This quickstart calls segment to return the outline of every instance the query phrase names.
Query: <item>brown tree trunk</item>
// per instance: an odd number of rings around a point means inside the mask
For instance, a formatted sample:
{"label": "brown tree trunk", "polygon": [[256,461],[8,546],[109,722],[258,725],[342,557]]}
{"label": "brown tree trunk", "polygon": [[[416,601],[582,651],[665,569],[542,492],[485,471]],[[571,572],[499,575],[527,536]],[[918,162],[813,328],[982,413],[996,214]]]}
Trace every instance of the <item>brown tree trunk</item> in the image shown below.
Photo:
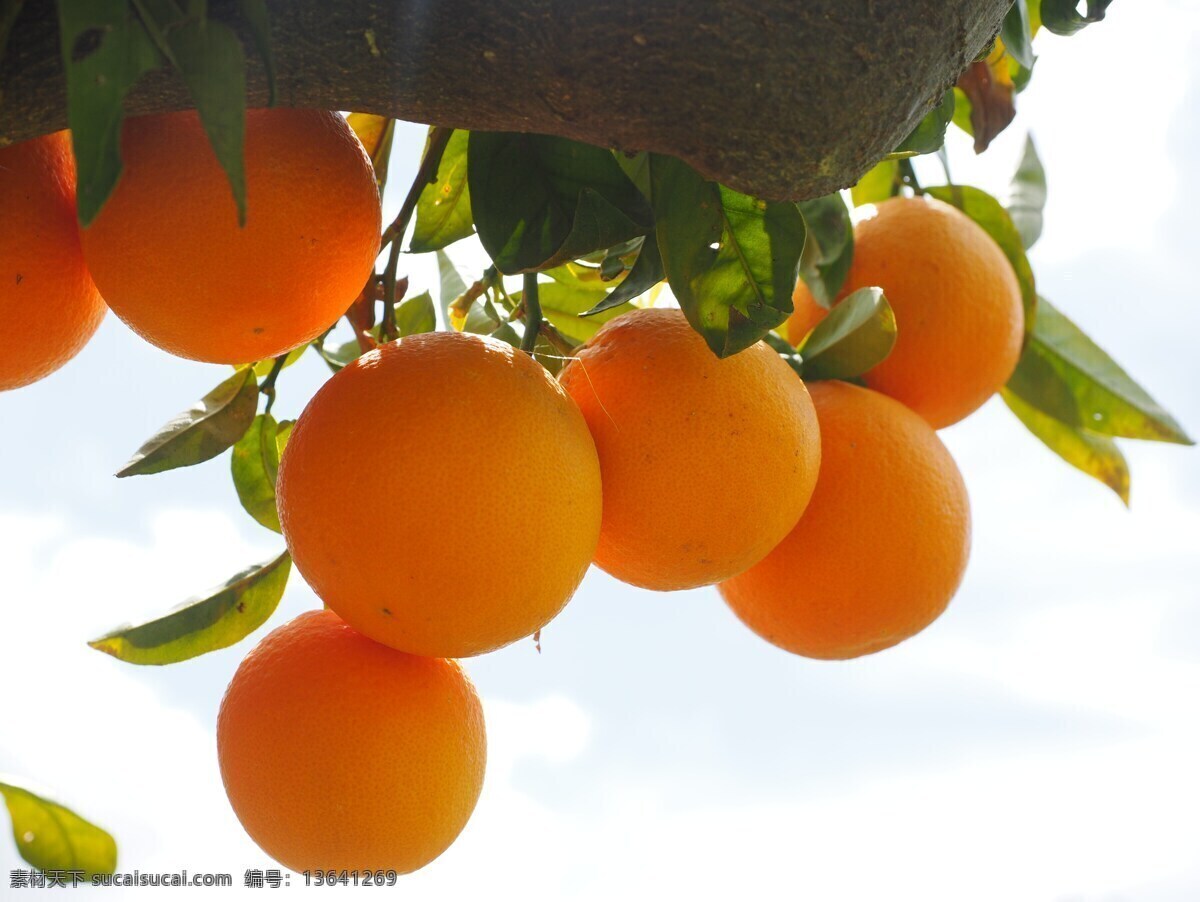
{"label": "brown tree trunk", "polygon": [[[654,150],[679,156],[708,176],[741,190],[773,199],[806,199],[847,185],[900,142],[997,31],[1009,0],[269,0],[280,104],[361,111],[454,127],[548,133],[627,150]],[[65,127],[64,85],[53,0],[26,0],[0,63],[0,145]],[[179,79],[158,72],[140,82],[127,103],[133,114],[176,109],[190,105]],[[247,40],[251,104],[267,102],[263,69]],[[237,23],[233,0],[213,0],[212,15]]]}

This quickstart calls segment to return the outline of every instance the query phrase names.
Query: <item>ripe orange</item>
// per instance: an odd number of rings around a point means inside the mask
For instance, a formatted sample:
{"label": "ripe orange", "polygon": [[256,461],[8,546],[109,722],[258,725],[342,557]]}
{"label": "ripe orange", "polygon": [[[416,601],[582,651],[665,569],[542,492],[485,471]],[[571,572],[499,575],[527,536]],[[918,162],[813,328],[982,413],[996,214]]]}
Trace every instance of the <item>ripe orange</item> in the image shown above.
{"label": "ripe orange", "polygon": [[728,578],[757,562],[791,530],[809,502],[821,460],[816,415],[803,382],[774,351],[761,342],[731,358],[717,359],[677,309],[642,309],[625,314],[603,326],[562,370],[559,380],[583,411],[597,446],[604,486],[603,524],[594,562],[618,579],[646,588],[668,590],[696,587]]}
{"label": "ripe orange", "polygon": [[312,339],[338,319],[365,286],[380,247],[380,204],[370,161],[342,116],[328,111],[273,109],[247,111],[244,147],[247,196],[247,223],[240,229],[231,189],[194,111],[128,119],[122,133],[123,173],[112,196],[83,236],[85,255],[98,286],[115,313],[148,341],[176,355],[211,362],[244,363],[279,355]]}
{"label": "ripe orange", "polygon": [[58,369],[82,349],[98,327],[106,309],[84,263],[75,214],[75,170],[68,132],[63,131],[0,149],[0,334],[5,335],[5,348],[0,357],[0,391],[31,384]]}
{"label": "ripe orange", "polygon": [[793,531],[759,564],[720,585],[720,591],[734,612],[756,633],[785,650],[814,658],[845,659],[883,650],[919,632],[943,612],[959,585],[969,554],[970,520],[967,493],[956,464],[936,434],[920,417],[896,401],[874,391],[839,382],[817,382],[810,387],[821,428],[822,461],[820,476],[810,506]]}
{"label": "ripe orange", "polygon": [[240,664],[221,703],[217,729],[218,756],[223,781],[232,806],[248,834],[268,854],[292,870],[417,870],[445,851],[466,825],[480,794],[485,769],[486,739],[481,705],[471,681],[455,661],[414,656],[386,648],[351,629],[330,611],[311,611],[270,633]]}
{"label": "ripe orange", "polygon": [[324,602],[358,630],[387,645],[416,654],[459,658],[489,651],[536,632],[562,609],[584,576],[595,548],[601,517],[600,470],[591,436],[579,411],[545,369],[528,356],[495,339],[456,333],[431,333],[410,337],[370,352],[334,376],[314,397],[294,427],[279,470],[278,499],[282,529],[298,568]]}
{"label": "ripe orange", "polygon": [[[892,353],[865,376],[866,385],[903,402],[939,429],[970,415],[1007,382],[1020,356],[1024,327],[1020,288],[1006,256],[986,232],[955,207],[931,198],[895,198],[878,203],[874,215],[856,223],[853,262],[841,296],[863,287],[881,286],[894,311],[898,335]],[[787,324],[788,338],[797,343],[825,314],[801,280],[794,293],[795,311]]]}

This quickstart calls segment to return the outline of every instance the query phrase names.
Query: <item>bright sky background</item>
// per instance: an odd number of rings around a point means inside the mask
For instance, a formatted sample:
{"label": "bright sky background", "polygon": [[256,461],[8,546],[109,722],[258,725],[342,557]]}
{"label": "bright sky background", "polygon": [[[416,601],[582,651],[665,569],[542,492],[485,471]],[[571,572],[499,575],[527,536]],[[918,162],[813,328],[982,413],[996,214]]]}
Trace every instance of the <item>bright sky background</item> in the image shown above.
{"label": "bright sky background", "polygon": [[[630,589],[594,570],[564,614],[544,632],[542,655],[527,641],[468,664],[486,704],[490,758],[484,797],[460,841],[436,863],[399,884],[405,899],[597,900],[654,898],[1080,902],[1183,902],[1200,896],[1200,451],[1126,442],[1133,471],[1133,509],[1053,457],[995,400],[969,421],[942,433],[966,476],[974,512],[974,552],[965,583],[947,614],[923,635],[888,652],[845,664],[804,661],[770,647],[741,627],[712,589],[665,595]],[[119,481],[110,475],[153,429],[223,379],[223,370],[174,359],[142,343],[113,317],[70,367],[29,389],[0,395],[0,621],[5,639],[0,659],[0,771],[27,778],[116,834],[121,870],[242,872],[272,864],[244,835],[227,804],[217,772],[213,723],[224,686],[250,643],[170,668],[134,668],[87,649],[85,641],[121,622],[156,614],[282,546],[240,511],[224,459],[190,470]],[[1034,132],[1051,184],[1044,236],[1032,255],[1040,289],[1122,362],[1193,434],[1200,434],[1200,305],[1194,280],[1200,183],[1191,177],[1200,144],[1200,8],[1186,0],[1127,0],[1112,5],[1108,21],[1070,40],[1042,36],[1034,84],[1020,99],[1020,119],[979,161],[961,138],[951,142],[955,176],[1002,194],[1028,128]],[[278,412],[292,417],[327,374],[315,355],[282,376]],[[417,161],[423,130],[404,129],[392,181],[405,187]],[[296,578],[271,626],[317,603]],[[412,261],[415,286],[437,288],[427,260]],[[0,840],[0,875],[21,864],[9,842]],[[107,890],[100,899],[151,898],[144,892]],[[471,252],[455,246],[454,259],[470,265]]]}

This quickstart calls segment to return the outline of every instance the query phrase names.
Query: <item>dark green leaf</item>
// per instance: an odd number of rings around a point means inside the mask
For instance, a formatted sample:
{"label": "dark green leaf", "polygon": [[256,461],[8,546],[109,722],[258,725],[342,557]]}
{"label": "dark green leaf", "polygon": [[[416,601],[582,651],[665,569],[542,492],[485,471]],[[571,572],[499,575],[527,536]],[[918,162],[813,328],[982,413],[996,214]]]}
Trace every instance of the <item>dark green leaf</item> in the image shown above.
{"label": "dark green leaf", "polygon": [[12,782],[0,781],[0,795],[4,798],[12,823],[12,830],[19,855],[34,868],[40,871],[82,872],[83,879],[88,880],[95,874],[111,874],[116,869],[117,847],[112,835],[63,806]]}
{"label": "dark green leaf", "polygon": [[57,4],[67,93],[67,114],[77,166],[77,203],[80,222],[86,227],[91,224],[115,186],[122,170],[119,147],[124,97],[142,74],[160,66],[162,58],[126,0],[90,0],[86,2],[61,2]]}
{"label": "dark green leaf", "polygon": [[243,507],[258,523],[276,532],[281,532],[277,509],[275,489],[280,456],[277,423],[271,414],[258,415],[242,438],[234,445],[231,458],[231,472],[236,492]]}
{"label": "dark green leaf", "polygon": [[1008,211],[1026,249],[1031,248],[1040,236],[1043,225],[1043,211],[1047,196],[1047,189],[1045,173],[1031,137],[1027,137],[1024,152],[1019,166],[1010,184]]}
{"label": "dark green leaf", "polygon": [[1184,444],[1193,444],[1180,425],[1110,357],[1084,334],[1078,327],[1043,298],[1039,304],[1036,322],[1016,371],[1008,382],[1009,391],[1027,404],[1069,426],[1098,434]]}
{"label": "dark green leaf", "polygon": [[925,193],[956,206],[985,230],[1000,247],[1012,266],[1020,287],[1025,319],[1025,331],[1029,332],[1036,317],[1037,297],[1033,273],[1026,255],[1021,236],[1006,210],[993,196],[974,186],[947,185],[924,189]]}
{"label": "dark green leaf", "polygon": [[1088,25],[1104,19],[1106,11],[1112,0],[1087,0],[1086,13],[1081,15],[1078,11],[1078,0],[1041,0],[1040,14],[1043,25],[1053,33],[1061,35],[1071,35],[1081,30]]}
{"label": "dark green leaf", "polygon": [[668,281],[688,320],[718,356],[728,356],[755,344],[767,331],[782,323],[792,311],[792,298],[806,235],[804,219],[796,203],[763,201],[707,181],[678,159],[654,154],[650,161],[658,246]]}
{"label": "dark green leaf", "polygon": [[436,317],[435,308],[430,293],[426,291],[412,297],[407,298],[396,307],[396,322],[400,336],[404,337],[420,333],[431,332],[436,329]]}
{"label": "dark green leaf", "polygon": [[883,160],[865,174],[860,179],[851,189],[852,202],[856,206],[872,203],[878,203],[891,197],[897,192],[899,183],[897,160]]}
{"label": "dark green leaf", "polygon": [[769,331],[763,336],[763,341],[780,355],[797,374],[803,375],[803,359],[794,346],[775,331]]}
{"label": "dark green leaf", "polygon": [[173,64],[186,85],[217,159],[227,176],[237,210],[239,224],[244,224],[246,217],[246,193],[243,150],[245,123],[245,60],[241,43],[234,31],[223,23],[208,18],[203,4],[189,4],[189,12],[184,14],[174,0],[134,0],[148,31],[161,51]]}
{"label": "dark green leaf", "polygon": [[894,159],[936,152],[944,143],[946,129],[952,120],[955,108],[955,97],[952,89],[947,91],[934,109],[927,113],[904,141],[887,158]]}
{"label": "dark green leaf", "polygon": [[1006,50],[1024,69],[1032,69],[1034,62],[1029,14],[1026,0],[1015,0],[1003,23],[1000,36]]}
{"label": "dark green leaf", "polygon": [[893,312],[881,289],[875,286],[856,290],[833,307],[800,344],[798,349],[802,359],[802,374],[805,379],[853,379],[869,371],[889,354],[896,340],[897,329]]}
{"label": "dark green leaf", "polygon": [[510,274],[545,269],[647,233],[653,221],[646,200],[618,165],[610,151],[561,138],[529,134],[472,132],[468,141],[468,179],[475,224],[484,247],[502,273]]}
{"label": "dark green leaf", "polygon": [[275,610],[282,597],[291,568],[291,557],[285,552],[273,560],[247,569],[200,597],[190,600],[164,616],[136,626],[124,626],[88,643],[91,647],[129,663],[144,665],[162,665],[180,662],[233,645],[261,626]]}
{"label": "dark green leaf", "polygon": [[1028,430],[1067,463],[1107,485],[1128,505],[1130,488],[1130,474],[1126,460],[1112,438],[1067,425],[1030,405],[1008,388],[1000,391],[1004,401]]}
{"label": "dark green leaf", "polygon": [[649,290],[663,280],[664,276],[663,262],[658,249],[656,234],[652,232],[645,239],[637,259],[625,279],[604,298],[582,314],[590,317],[614,309],[624,309],[626,304]]}
{"label": "dark green leaf", "polygon": [[243,18],[248,24],[257,51],[263,62],[268,84],[268,106],[274,107],[277,102],[277,89],[270,31],[270,14],[265,0],[237,0],[237,4]]}
{"label": "dark green leaf", "polygon": [[853,258],[853,228],[845,202],[839,192],[799,203],[807,228],[807,235],[801,261],[800,274],[818,304],[827,308],[831,305],[843,286]]}
{"label": "dark green leaf", "polygon": [[22,6],[22,0],[0,0],[0,60],[3,57],[9,34]]}
{"label": "dark green leaf", "polygon": [[451,135],[438,167],[436,180],[424,187],[418,200],[414,231],[409,249],[409,253],[422,253],[437,250],[475,233],[467,174],[467,150],[469,132],[456,129]]}
{"label": "dark green leaf", "polygon": [[237,372],[210,392],[196,404],[171,420],[149,439],[117,473],[118,477],[150,474],[200,463],[214,457],[235,444],[245,433],[253,421],[257,410],[257,382],[252,368],[248,367]]}

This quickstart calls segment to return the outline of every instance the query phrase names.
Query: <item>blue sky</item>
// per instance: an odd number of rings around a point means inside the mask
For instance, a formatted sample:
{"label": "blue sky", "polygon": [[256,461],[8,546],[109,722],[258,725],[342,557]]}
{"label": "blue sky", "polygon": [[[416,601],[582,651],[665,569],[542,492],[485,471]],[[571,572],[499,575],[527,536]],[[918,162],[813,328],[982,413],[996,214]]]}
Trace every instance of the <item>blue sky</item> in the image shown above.
{"label": "blue sky", "polygon": [[[525,642],[467,664],[485,701],[491,757],[483,799],[460,841],[431,867],[401,882],[406,898],[559,900],[676,897],[1100,902],[1180,902],[1200,897],[1200,713],[1200,451],[1126,442],[1133,471],[1133,509],[1054,458],[997,401],[944,434],[971,490],[975,547],[965,583],[946,615],[915,641],[847,664],[807,661],[770,647],[742,628],[711,589],[664,595],[628,588],[594,570],[562,616],[544,632],[541,655]],[[117,481],[110,475],[152,430],[221,380],[224,370],[174,359],[142,343],[113,317],[71,366],[29,389],[0,395],[0,599],[5,635],[0,771],[31,779],[117,835],[123,870],[241,871],[270,866],[230,813],[217,774],[213,725],[222,690],[249,643],[171,668],[133,668],[87,649],[86,640],[120,622],[152,615],[278,549],[282,541],[241,514],[224,459],[190,470]],[[1040,290],[1109,350],[1195,435],[1200,432],[1200,310],[1193,272],[1200,187],[1191,176],[1200,134],[1200,11],[1180,0],[1114,3],[1107,21],[1070,40],[1039,38],[1040,61],[1016,123],[982,159],[956,138],[950,148],[955,176],[1001,193],[1030,128],[1051,181],[1045,233],[1032,255]],[[314,356],[283,375],[277,412],[293,417],[327,374]],[[421,128],[403,129],[392,181],[404,187],[420,153]],[[317,602],[296,578],[272,626]],[[411,260],[415,286],[437,288],[430,260]],[[468,245],[450,251],[469,273],[480,258]],[[11,847],[0,843],[0,870],[20,864]]]}

